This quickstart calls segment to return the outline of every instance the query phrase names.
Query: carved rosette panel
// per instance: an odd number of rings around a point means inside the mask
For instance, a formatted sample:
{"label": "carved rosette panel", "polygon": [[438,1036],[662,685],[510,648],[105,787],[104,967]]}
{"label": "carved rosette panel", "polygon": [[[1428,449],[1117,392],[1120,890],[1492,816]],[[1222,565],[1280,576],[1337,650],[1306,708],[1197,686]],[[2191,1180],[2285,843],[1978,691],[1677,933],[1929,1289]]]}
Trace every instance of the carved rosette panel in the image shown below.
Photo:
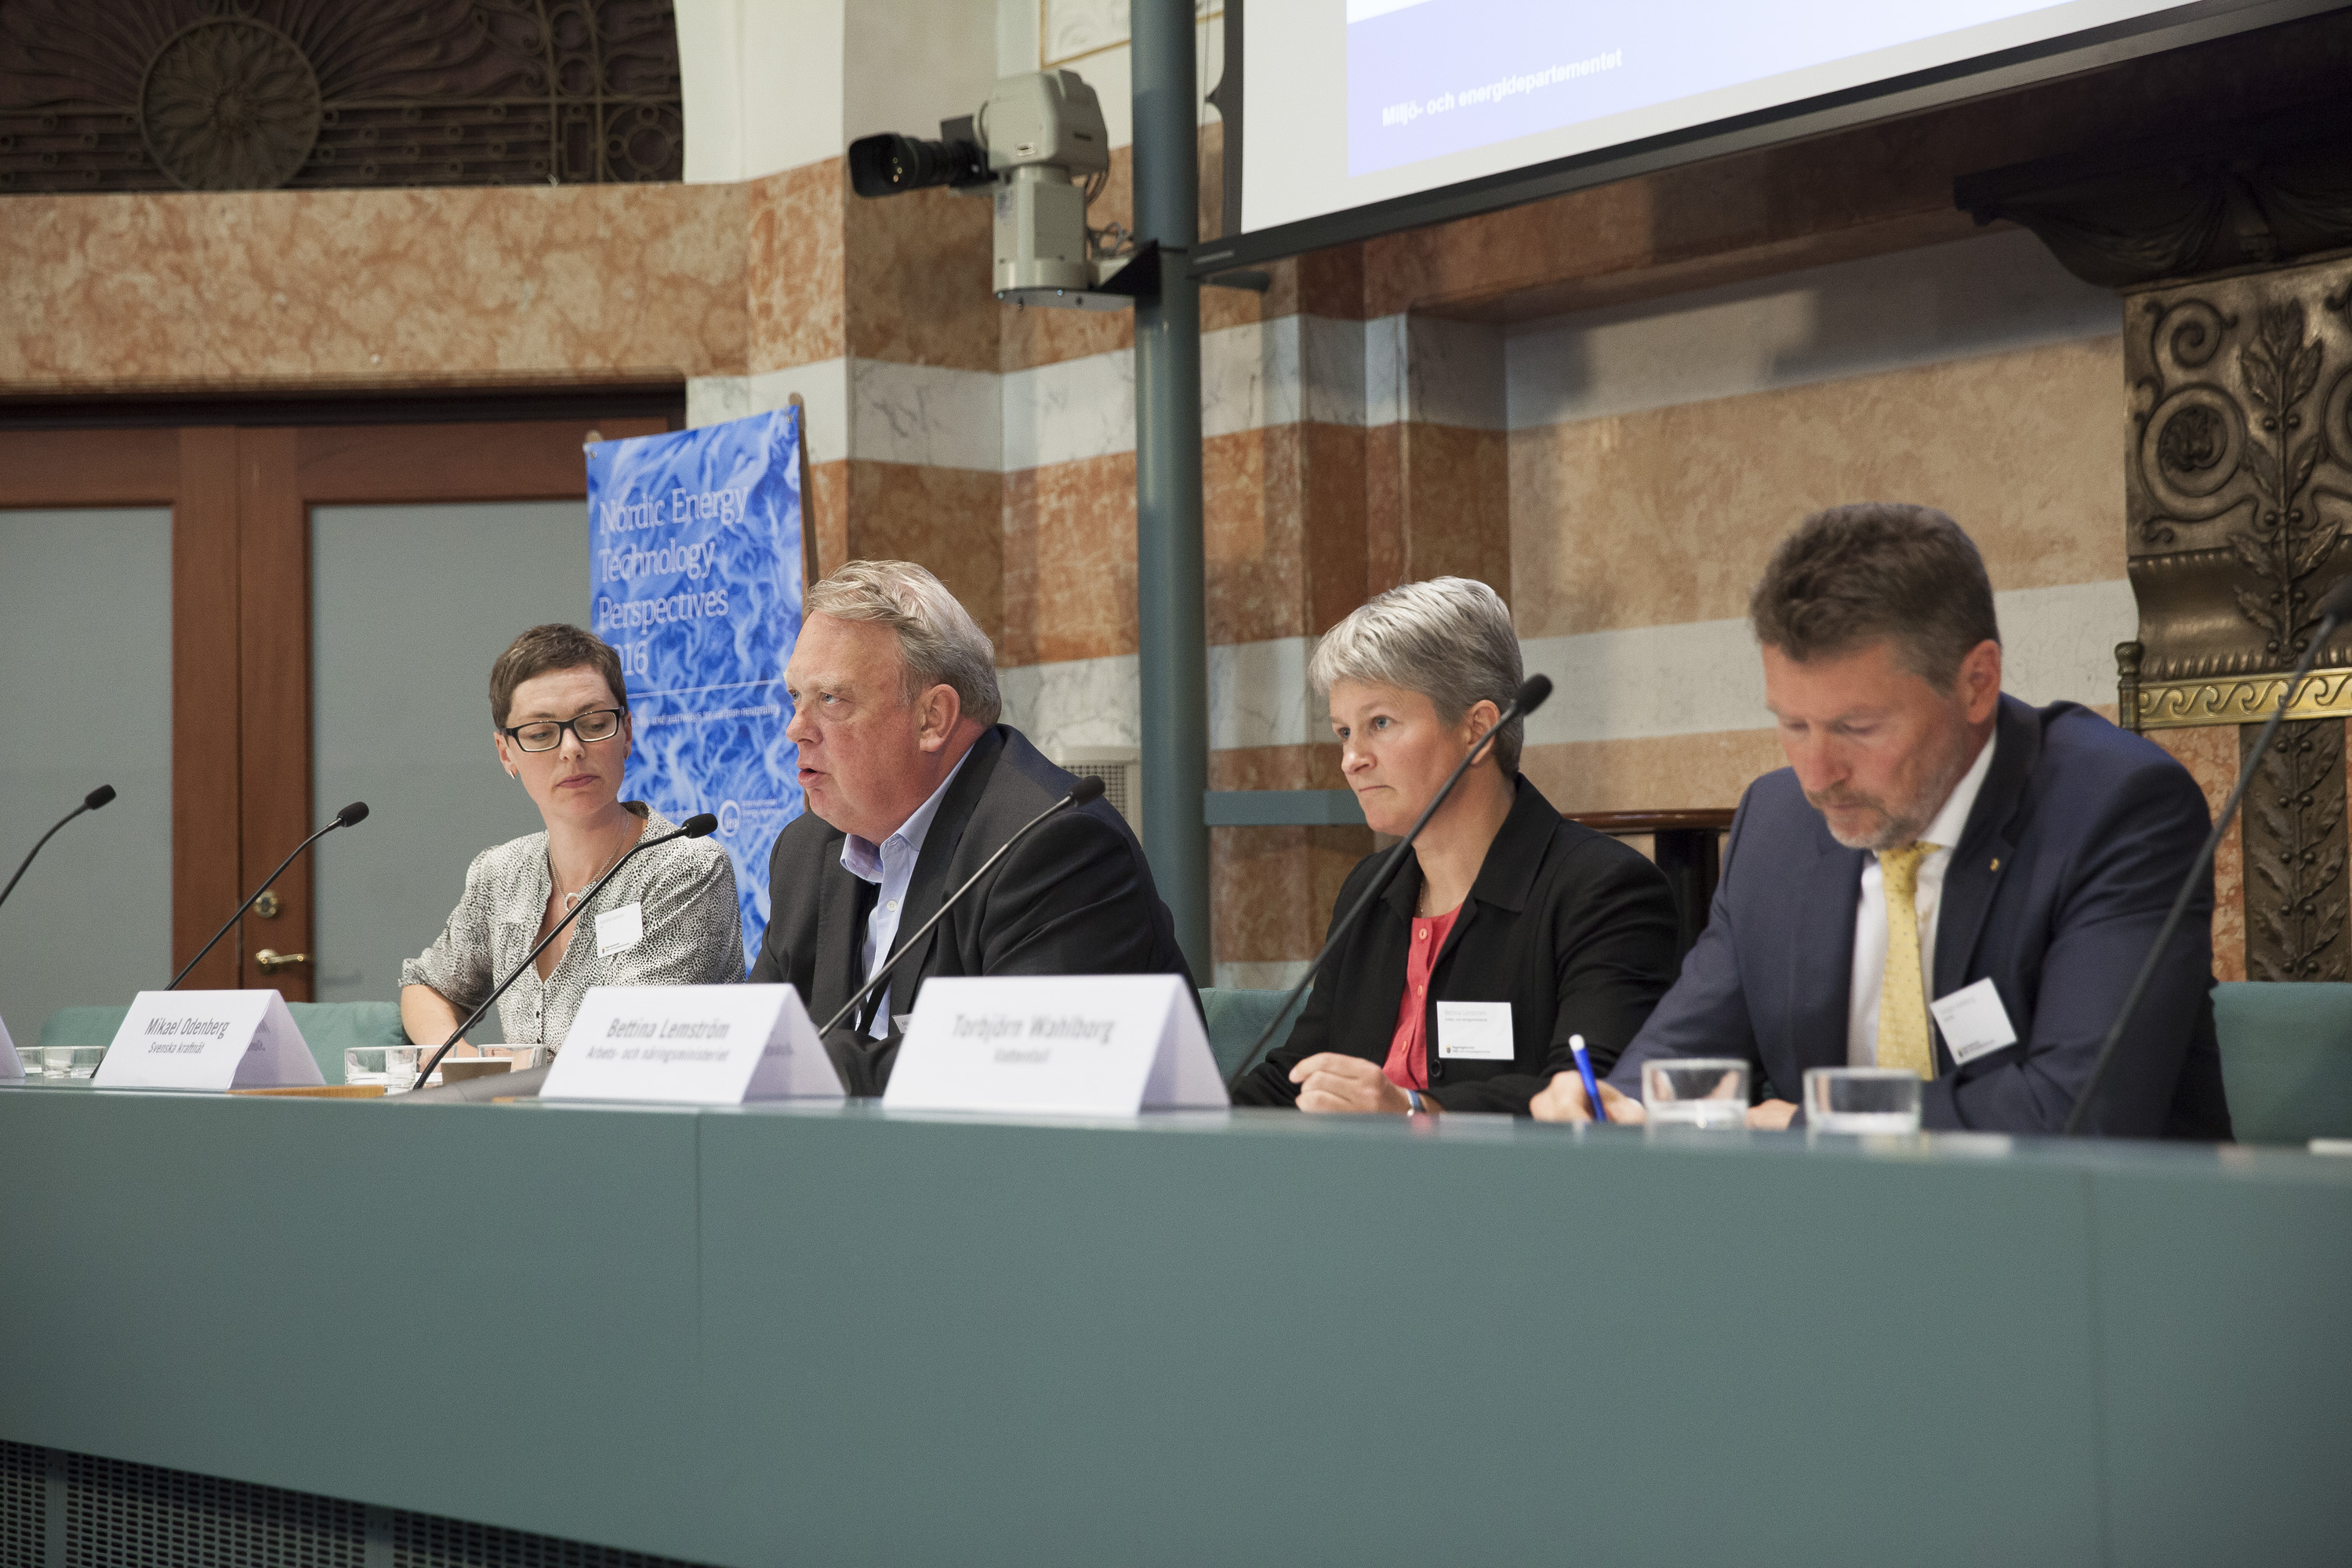
{"label": "carved rosette panel", "polygon": [[[2352,979],[2352,937],[2347,937],[2345,722],[2339,719],[2286,723],[2246,794],[2243,810],[2243,854],[2247,973],[2250,979],[2277,981],[2341,981]],[[2240,730],[2242,756],[2251,752],[2259,729],[2250,725]]]}
{"label": "carved rosette panel", "polygon": [[[2340,260],[2149,290],[2126,299],[2124,351],[2132,402],[2125,468],[2127,557],[2140,613],[2140,682],[2147,686],[2287,668],[2311,642],[2317,599],[2347,569],[2346,532],[2352,512],[2352,265]],[[2352,657],[2352,628],[2346,628],[2321,656],[2321,668],[2335,668]]]}
{"label": "carved rosette panel", "polygon": [[669,0],[0,0],[0,191],[100,191],[630,182],[682,178],[683,122],[675,22]]}

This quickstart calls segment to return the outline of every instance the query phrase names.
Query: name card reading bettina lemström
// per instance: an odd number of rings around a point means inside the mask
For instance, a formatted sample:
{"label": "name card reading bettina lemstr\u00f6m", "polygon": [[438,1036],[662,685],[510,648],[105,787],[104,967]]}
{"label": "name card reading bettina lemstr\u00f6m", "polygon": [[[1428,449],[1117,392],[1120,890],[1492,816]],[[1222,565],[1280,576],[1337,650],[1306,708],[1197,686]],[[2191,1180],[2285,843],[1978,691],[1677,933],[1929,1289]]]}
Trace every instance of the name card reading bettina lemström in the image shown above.
{"label": "name card reading bettina lemstr\u00f6m", "polygon": [[883,1099],[891,1109],[1130,1115],[1143,1109],[1223,1108],[1229,1102],[1190,988],[1179,975],[932,977],[925,983]]}
{"label": "name card reading bettina lemstr\u00f6m", "polygon": [[713,1105],[782,1098],[842,1098],[843,1088],[794,988],[787,984],[696,986],[594,987],[588,991],[541,1088],[542,1100],[623,1100]]}

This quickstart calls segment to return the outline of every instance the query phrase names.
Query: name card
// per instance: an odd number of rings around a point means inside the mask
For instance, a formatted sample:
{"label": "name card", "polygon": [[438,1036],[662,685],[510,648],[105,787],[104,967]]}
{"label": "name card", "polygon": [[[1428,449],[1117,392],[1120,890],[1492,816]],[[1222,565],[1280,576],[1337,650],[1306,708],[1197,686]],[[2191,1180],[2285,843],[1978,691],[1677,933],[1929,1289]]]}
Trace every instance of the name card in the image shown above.
{"label": "name card", "polygon": [[1230,1104],[1188,984],[1178,975],[934,977],[925,983],[883,1099],[886,1108],[916,1110],[1131,1115],[1144,1109],[1222,1108]]}
{"label": "name card", "polygon": [[0,1080],[22,1079],[26,1076],[4,1020],[0,1018]]}
{"label": "name card", "polygon": [[795,989],[787,984],[735,985],[596,987],[587,993],[540,1092],[545,1100],[646,1101],[709,1105],[786,1098],[842,1098],[844,1089]]}
{"label": "name card", "polygon": [[324,1077],[278,992],[272,989],[139,993],[91,1081],[98,1088],[162,1088],[226,1091],[232,1089],[320,1086]]}

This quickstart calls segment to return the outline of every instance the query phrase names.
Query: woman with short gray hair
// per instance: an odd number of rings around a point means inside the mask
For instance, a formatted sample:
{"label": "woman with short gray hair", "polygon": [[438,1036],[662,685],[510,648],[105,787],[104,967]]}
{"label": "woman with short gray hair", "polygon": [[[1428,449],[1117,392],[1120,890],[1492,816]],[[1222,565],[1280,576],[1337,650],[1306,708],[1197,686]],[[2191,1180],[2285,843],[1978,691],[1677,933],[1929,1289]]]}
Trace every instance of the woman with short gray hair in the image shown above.
{"label": "woman with short gray hair", "polygon": [[[1674,977],[1676,921],[1670,889],[1654,865],[1618,841],[1564,819],[1518,771],[1522,722],[1495,728],[1523,679],[1518,642],[1504,601],[1484,583],[1446,576],[1389,590],[1351,613],[1319,642],[1309,670],[1327,696],[1344,775],[1375,833],[1405,834],[1467,752],[1479,754],[1390,882],[1331,958],[1287,1042],[1233,1085],[1234,1102],[1324,1111],[1426,1113],[1450,1110],[1527,1113],[1528,1101],[1556,1070],[1575,1070],[1570,1039],[1581,1036],[1600,1073],[1623,1050]],[[1384,856],[1363,859],[1341,889],[1333,917],[1360,900]]]}

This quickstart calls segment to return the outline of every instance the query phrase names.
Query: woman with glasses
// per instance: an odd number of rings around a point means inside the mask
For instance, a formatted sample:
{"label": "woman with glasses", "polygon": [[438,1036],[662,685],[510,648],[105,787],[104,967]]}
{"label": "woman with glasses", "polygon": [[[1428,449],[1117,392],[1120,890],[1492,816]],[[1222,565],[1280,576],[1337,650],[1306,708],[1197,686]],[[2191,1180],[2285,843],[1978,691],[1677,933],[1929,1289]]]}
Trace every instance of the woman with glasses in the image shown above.
{"label": "woman with glasses", "polygon": [[[675,826],[640,802],[622,802],[618,795],[632,739],[624,676],[615,651],[594,635],[572,626],[551,623],[524,631],[493,665],[489,692],[498,756],[540,810],[546,830],[480,852],[468,868],[463,897],[436,942],[403,968],[402,1019],[413,1042],[437,1047],[642,837],[661,835]],[[729,857],[713,841],[679,839],[634,858],[499,999],[499,1013],[507,1044],[561,1047],[582,999],[592,985],[736,983],[744,973],[736,884]]]}

